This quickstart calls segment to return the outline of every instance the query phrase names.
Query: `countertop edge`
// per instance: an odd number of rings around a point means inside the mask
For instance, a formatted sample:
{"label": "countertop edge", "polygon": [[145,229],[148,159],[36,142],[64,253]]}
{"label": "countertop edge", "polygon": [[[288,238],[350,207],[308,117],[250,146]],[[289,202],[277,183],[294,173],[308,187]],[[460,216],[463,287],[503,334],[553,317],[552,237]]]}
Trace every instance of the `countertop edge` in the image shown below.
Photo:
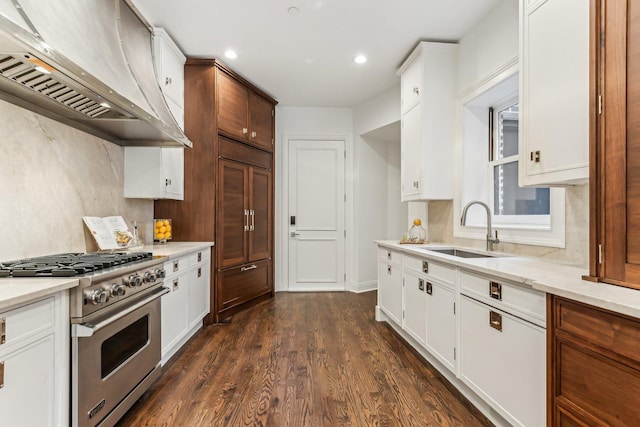
{"label": "countertop edge", "polygon": [[143,247],[143,251],[150,252],[155,256],[164,256],[166,261],[172,260],[197,251],[208,249],[214,246],[214,242],[167,242],[169,243],[160,244],[146,245]]}
{"label": "countertop edge", "polygon": [[0,285],[0,311],[9,309],[29,303],[78,286],[79,282],[78,278],[42,279],[23,279],[3,279]]}

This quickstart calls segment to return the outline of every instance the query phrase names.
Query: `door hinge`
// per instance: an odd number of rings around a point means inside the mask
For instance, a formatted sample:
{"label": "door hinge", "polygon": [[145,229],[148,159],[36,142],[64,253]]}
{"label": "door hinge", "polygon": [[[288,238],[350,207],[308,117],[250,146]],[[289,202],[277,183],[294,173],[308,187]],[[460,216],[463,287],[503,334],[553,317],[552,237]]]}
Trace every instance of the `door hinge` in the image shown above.
{"label": "door hinge", "polygon": [[601,115],[602,115],[603,111],[603,99],[602,95],[598,95],[598,114]]}
{"label": "door hinge", "polygon": [[603,263],[603,253],[602,244],[598,244],[598,263],[601,264]]}
{"label": "door hinge", "polygon": [[455,316],[456,312],[456,304],[454,301],[453,306],[453,313]]}

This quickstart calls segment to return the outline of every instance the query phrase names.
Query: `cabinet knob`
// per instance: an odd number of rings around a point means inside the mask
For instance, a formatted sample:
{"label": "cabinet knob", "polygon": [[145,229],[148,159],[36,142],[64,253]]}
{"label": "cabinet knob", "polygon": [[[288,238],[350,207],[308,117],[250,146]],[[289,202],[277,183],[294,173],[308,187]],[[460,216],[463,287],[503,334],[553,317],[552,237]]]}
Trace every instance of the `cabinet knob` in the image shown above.
{"label": "cabinet knob", "polygon": [[243,135],[247,135],[248,133],[248,128],[243,128],[242,131]]}
{"label": "cabinet knob", "polygon": [[165,179],[165,185],[168,186],[172,185],[172,180],[170,179]]}
{"label": "cabinet knob", "polygon": [[392,270],[391,266],[387,266],[387,271],[388,275],[392,275]]}
{"label": "cabinet knob", "polygon": [[423,261],[422,264],[422,269],[423,273],[428,273],[429,268],[428,267],[428,263],[427,261]]}
{"label": "cabinet knob", "polygon": [[169,85],[172,84],[172,78],[170,77],[166,77],[165,80],[165,85]]}
{"label": "cabinet knob", "polygon": [[490,284],[490,297],[494,299],[501,300],[502,300],[502,293],[501,284],[496,282],[491,281]]}
{"label": "cabinet knob", "polygon": [[418,289],[421,291],[424,291],[424,281],[423,279],[419,279],[418,285]]}
{"label": "cabinet knob", "polygon": [[419,86],[418,88],[417,86],[413,88],[413,93],[417,95],[419,95]]}
{"label": "cabinet knob", "polygon": [[173,291],[177,291],[179,288],[179,279],[177,278],[173,280]]}
{"label": "cabinet knob", "polygon": [[426,284],[426,292],[428,295],[432,295],[433,291],[433,287],[432,283],[428,282]]}
{"label": "cabinet knob", "polygon": [[197,276],[199,279],[202,275],[202,269],[200,268],[198,268],[197,272]]}

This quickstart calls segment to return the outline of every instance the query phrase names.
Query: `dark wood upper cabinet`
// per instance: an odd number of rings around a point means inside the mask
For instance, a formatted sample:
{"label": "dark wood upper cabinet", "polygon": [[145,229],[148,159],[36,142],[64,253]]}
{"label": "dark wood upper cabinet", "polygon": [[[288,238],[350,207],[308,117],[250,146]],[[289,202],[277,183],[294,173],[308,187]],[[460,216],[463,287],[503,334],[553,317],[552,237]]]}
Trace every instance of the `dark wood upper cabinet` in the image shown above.
{"label": "dark wood upper cabinet", "polygon": [[640,5],[637,1],[627,0],[606,1],[592,0],[593,13],[594,41],[592,73],[593,109],[591,187],[590,197],[591,211],[591,252],[590,275],[592,279],[633,288],[640,289]]}
{"label": "dark wood upper cabinet", "polygon": [[217,71],[218,76],[217,87],[218,111],[217,115],[219,132],[233,138],[272,152],[274,143],[274,103],[260,94],[250,89],[220,67]]}
{"label": "dark wood upper cabinet", "polygon": [[218,129],[228,134],[229,136],[241,139],[246,139],[249,134],[249,92],[246,87],[223,71],[217,69],[217,107]]}

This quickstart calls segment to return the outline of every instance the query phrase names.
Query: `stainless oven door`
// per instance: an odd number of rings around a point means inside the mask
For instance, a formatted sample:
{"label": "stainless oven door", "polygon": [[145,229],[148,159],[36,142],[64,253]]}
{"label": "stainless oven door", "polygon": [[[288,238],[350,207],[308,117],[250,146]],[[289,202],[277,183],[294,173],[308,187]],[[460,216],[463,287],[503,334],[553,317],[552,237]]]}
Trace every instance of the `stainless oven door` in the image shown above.
{"label": "stainless oven door", "polygon": [[161,355],[160,330],[160,297],[169,290],[160,286],[133,298],[123,307],[112,313],[107,317],[93,315],[82,319],[82,323],[72,325],[72,425],[81,427],[114,424],[129,408],[159,375],[159,363]]}

